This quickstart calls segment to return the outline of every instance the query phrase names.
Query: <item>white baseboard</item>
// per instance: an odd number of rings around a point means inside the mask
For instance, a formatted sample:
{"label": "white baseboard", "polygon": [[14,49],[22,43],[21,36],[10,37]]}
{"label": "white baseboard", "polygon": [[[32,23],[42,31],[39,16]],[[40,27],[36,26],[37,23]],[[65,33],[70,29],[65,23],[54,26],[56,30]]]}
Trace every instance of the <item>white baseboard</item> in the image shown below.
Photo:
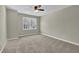
{"label": "white baseboard", "polygon": [[28,34],[30,35],[22,34],[24,35],[19,35],[19,37],[31,36],[34,35],[40,35],[38,34]]}
{"label": "white baseboard", "polygon": [[18,37],[12,38],[7,39],[9,40],[13,40],[18,39],[25,36],[32,36],[30,35],[22,34],[24,35],[19,35]]}
{"label": "white baseboard", "polygon": [[79,46],[79,44],[77,43],[66,40],[64,40],[64,39],[53,36],[47,34],[41,33],[43,35],[53,38],[66,42]]}
{"label": "white baseboard", "polygon": [[18,35],[21,37],[26,36],[24,35]]}
{"label": "white baseboard", "polygon": [[7,39],[9,40],[13,40],[18,39],[25,36],[32,36],[30,35],[22,34],[24,35],[19,35],[18,37],[12,38]]}
{"label": "white baseboard", "polygon": [[6,42],[3,46],[0,51],[1,54],[4,49],[7,43],[7,40]]}
{"label": "white baseboard", "polygon": [[18,37],[16,38],[11,38],[7,40],[11,40],[20,39]]}

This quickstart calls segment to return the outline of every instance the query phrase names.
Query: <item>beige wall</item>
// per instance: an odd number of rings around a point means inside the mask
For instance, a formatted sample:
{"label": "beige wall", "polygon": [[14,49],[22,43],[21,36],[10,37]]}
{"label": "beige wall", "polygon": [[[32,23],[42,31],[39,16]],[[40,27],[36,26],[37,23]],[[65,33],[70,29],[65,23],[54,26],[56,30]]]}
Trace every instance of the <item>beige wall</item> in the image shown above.
{"label": "beige wall", "polygon": [[[39,29],[40,25],[39,23],[40,23],[39,17],[33,16],[31,15],[21,14],[16,11],[9,9],[5,10],[7,11],[7,31],[8,35],[6,36],[10,39],[11,38],[17,38],[17,37],[22,35],[26,35],[39,34],[40,32],[40,27]],[[38,29],[37,30],[33,30],[29,31],[28,29],[28,31],[24,31],[22,28],[22,18],[23,16],[30,17],[37,18],[38,22],[37,20],[38,24]]]}
{"label": "beige wall", "polygon": [[7,37],[10,38],[17,38],[18,34],[18,15],[17,11],[12,10],[10,9],[5,10],[7,11]]}
{"label": "beige wall", "polygon": [[52,36],[63,39],[64,40],[70,41],[76,43],[78,43],[79,45],[79,6],[70,6],[72,7],[68,7],[62,10],[56,11],[58,12],[51,13],[45,16],[41,17],[41,32],[44,34]]}
{"label": "beige wall", "polygon": [[0,6],[0,49],[4,49],[3,48],[7,41],[6,34],[6,10],[5,6]]}

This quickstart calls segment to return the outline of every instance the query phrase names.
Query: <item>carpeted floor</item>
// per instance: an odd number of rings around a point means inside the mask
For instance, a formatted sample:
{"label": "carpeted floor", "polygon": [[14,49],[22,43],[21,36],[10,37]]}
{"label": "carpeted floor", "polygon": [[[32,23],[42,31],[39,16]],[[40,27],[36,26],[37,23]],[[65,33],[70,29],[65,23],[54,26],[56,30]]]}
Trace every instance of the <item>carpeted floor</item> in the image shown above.
{"label": "carpeted floor", "polygon": [[32,35],[34,36],[23,37],[16,40],[10,40],[8,41],[6,46],[4,50],[3,49],[3,53],[78,53],[79,51],[79,46],[78,46],[65,42],[52,38],[42,35]]}

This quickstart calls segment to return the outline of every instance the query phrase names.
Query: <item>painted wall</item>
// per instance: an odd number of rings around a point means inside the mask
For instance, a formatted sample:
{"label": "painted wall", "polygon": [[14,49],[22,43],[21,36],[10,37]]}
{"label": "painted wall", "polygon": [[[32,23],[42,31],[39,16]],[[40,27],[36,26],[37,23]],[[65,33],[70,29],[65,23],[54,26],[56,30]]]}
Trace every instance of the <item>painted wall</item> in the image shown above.
{"label": "painted wall", "polygon": [[[8,36],[7,34],[8,39],[13,38],[17,38],[19,36],[26,35],[39,34],[40,32],[40,22],[39,17],[33,16],[31,15],[21,14],[14,10],[9,9],[7,8],[6,12],[7,10],[7,30]],[[22,18],[23,16],[30,17],[37,18],[38,25],[38,29],[36,30],[32,30],[28,31],[30,30],[24,31],[22,28]]]}
{"label": "painted wall", "polygon": [[1,48],[0,52],[2,50],[5,45],[7,41],[6,32],[6,10],[5,6],[0,5],[0,50]]}
{"label": "painted wall", "polygon": [[44,34],[52,36],[63,39],[63,40],[70,41],[76,43],[78,43],[79,45],[79,6],[71,6],[66,8],[65,8],[61,10],[54,12],[51,13],[45,16],[41,17],[41,32]]}
{"label": "painted wall", "polygon": [[17,38],[18,36],[18,15],[17,11],[12,10],[10,9],[5,10],[7,11],[7,37],[10,38]]}

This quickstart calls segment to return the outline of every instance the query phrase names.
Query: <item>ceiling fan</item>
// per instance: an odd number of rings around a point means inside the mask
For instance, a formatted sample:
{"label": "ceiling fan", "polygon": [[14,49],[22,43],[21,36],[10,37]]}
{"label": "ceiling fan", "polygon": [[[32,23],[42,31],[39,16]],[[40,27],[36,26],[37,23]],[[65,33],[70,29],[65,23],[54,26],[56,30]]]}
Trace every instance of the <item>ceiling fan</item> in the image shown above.
{"label": "ceiling fan", "polygon": [[41,5],[36,5],[35,7],[34,5],[34,10],[37,11],[44,11],[44,10]]}

